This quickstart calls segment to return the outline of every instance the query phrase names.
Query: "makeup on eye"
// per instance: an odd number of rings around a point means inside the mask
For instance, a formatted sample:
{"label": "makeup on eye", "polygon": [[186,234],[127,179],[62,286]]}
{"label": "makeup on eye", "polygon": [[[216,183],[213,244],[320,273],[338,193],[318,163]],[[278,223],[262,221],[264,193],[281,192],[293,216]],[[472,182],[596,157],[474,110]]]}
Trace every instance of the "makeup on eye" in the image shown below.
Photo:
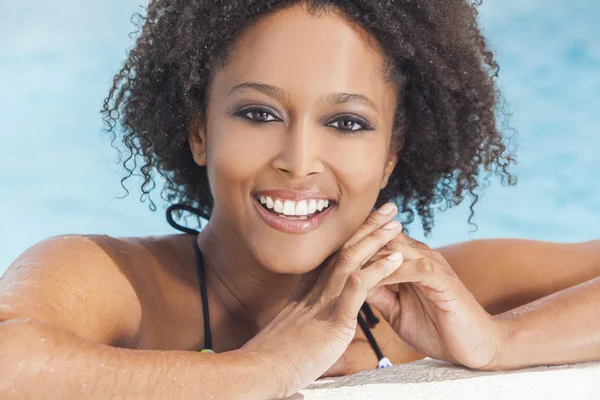
{"label": "makeup on eye", "polygon": [[345,114],[347,115],[342,115],[335,119],[333,122],[343,121],[350,122],[355,125],[359,125],[363,127],[359,129],[348,129],[342,128],[338,126],[336,129],[349,132],[368,131],[375,129],[365,121],[363,119],[355,117],[356,116]]}
{"label": "makeup on eye", "polygon": [[[370,131],[375,129],[365,119],[352,114],[341,114],[329,119],[325,124],[337,130],[345,132],[349,134],[356,134],[361,131]],[[242,118],[252,123],[261,124],[275,122],[280,122],[283,120],[279,117],[273,114],[277,114],[272,110],[263,106],[254,105],[241,108],[237,111],[229,112],[230,115]],[[350,128],[346,129],[349,124],[341,124],[342,121],[350,123]],[[335,124],[338,126],[331,126]]]}
{"label": "makeup on eye", "polygon": [[[242,117],[252,122],[262,123],[275,122],[281,122],[282,118],[275,116],[276,113],[272,110],[263,106],[248,106],[241,109],[230,114],[234,116]],[[272,119],[266,119],[250,117],[249,115],[254,115],[255,117],[258,113],[261,117],[268,116]]]}

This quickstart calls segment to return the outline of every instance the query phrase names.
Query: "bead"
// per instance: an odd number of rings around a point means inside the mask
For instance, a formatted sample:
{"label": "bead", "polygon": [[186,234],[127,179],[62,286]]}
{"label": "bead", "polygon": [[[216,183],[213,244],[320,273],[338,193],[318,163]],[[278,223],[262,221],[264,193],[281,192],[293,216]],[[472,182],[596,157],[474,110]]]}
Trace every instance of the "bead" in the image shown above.
{"label": "bead", "polygon": [[390,360],[386,357],[383,357],[378,363],[378,368],[380,369],[389,367],[393,365]]}
{"label": "bead", "polygon": [[212,350],[210,349],[203,349],[202,348],[201,353],[205,353],[214,354],[216,353]]}

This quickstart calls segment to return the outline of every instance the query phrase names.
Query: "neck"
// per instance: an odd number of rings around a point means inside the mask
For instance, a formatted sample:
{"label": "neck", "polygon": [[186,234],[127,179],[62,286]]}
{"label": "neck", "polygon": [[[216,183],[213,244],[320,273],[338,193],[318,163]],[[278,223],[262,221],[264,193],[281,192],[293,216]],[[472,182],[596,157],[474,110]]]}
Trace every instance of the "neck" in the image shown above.
{"label": "neck", "polygon": [[267,325],[271,320],[283,307],[297,286],[300,276],[291,274],[282,274],[271,271],[260,265],[239,236],[231,230],[219,223],[214,217],[198,236],[198,244],[204,256],[205,273],[212,289],[216,294],[219,300],[230,315],[236,318],[238,322],[246,324],[257,332]]}

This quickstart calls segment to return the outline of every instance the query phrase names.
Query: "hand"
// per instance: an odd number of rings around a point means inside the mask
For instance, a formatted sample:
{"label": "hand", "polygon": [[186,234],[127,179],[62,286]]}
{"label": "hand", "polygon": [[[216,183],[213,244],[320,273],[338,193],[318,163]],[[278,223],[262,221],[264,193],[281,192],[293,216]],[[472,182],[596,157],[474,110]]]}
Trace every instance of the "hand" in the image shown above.
{"label": "hand", "polygon": [[403,341],[420,353],[430,357],[475,369],[486,369],[494,364],[505,336],[503,325],[483,309],[440,253],[432,250],[426,245],[409,237],[402,232],[371,260],[376,261],[390,252],[402,252],[404,261],[400,268],[381,282],[378,287],[371,289],[367,297],[367,302],[377,308]]}
{"label": "hand", "polygon": [[262,355],[274,367],[275,377],[281,380],[281,396],[288,396],[300,390],[318,378],[340,358],[354,337],[357,325],[357,316],[369,290],[399,268],[402,259],[391,260],[384,258],[365,266],[376,253],[401,232],[401,227],[399,223],[386,228],[386,224],[392,221],[398,210],[391,203],[392,209],[387,215],[377,212],[371,214],[360,229],[335,253],[316,269],[302,276],[296,291],[286,306],[271,322],[240,350],[254,352]]}

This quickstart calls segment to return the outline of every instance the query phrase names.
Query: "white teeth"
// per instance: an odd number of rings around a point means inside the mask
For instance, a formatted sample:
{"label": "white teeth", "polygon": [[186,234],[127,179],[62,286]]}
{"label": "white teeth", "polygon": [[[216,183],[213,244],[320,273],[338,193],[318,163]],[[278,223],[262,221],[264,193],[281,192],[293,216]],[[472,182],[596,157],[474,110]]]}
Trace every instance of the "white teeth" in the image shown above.
{"label": "white teeth", "polygon": [[295,202],[294,202],[290,200],[285,200],[283,207],[283,211],[282,212],[283,214],[292,216],[295,215]]}
{"label": "white teeth", "polygon": [[302,215],[306,215],[308,212],[308,207],[306,199],[301,201],[297,202],[295,209],[295,215],[301,216]]}
{"label": "white teeth", "polygon": [[317,209],[317,202],[315,199],[311,199],[308,204],[308,208],[307,213],[310,214],[315,213]]}
{"label": "white teeth", "polygon": [[319,200],[317,203],[317,210],[321,212],[324,207],[324,200]]}
{"label": "white teeth", "polygon": [[314,213],[326,209],[329,205],[329,201],[321,199],[321,200],[314,199],[306,200],[302,200],[297,202],[290,200],[274,199],[269,196],[260,196],[259,199],[260,203],[266,206],[266,208],[274,210],[277,213],[282,213],[289,216],[309,216]]}
{"label": "white teeth", "polygon": [[274,204],[274,211],[278,213],[282,213],[283,209],[283,202],[282,204],[281,200],[277,199]]}

